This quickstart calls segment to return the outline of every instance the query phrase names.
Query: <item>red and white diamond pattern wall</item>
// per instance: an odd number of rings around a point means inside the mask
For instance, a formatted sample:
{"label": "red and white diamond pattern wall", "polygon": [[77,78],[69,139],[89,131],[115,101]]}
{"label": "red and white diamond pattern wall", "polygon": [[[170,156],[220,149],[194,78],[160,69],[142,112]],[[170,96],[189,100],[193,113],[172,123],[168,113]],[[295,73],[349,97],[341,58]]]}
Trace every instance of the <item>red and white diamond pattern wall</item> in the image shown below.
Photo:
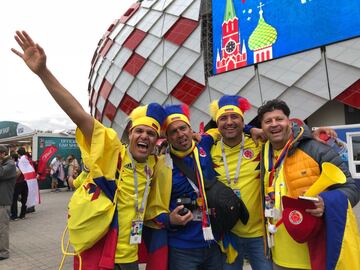
{"label": "red and white diamond pattern wall", "polygon": [[142,1],[131,6],[123,16],[112,24],[100,42],[92,60],[92,65],[89,78],[90,106],[92,114],[106,125],[115,128],[121,136],[126,125],[126,119],[129,113],[138,105],[156,101],[161,104],[182,102],[191,106],[193,123],[197,125],[200,121],[209,120],[206,111],[197,110],[193,104],[205,90],[205,79],[202,52],[200,47],[201,25],[199,19],[201,0],[160,0],[158,1]]}
{"label": "red and white diamond pattern wall", "polygon": [[249,99],[253,106],[252,110],[245,116],[245,122],[255,118],[257,108],[266,100],[279,97],[287,102],[291,107],[293,116],[305,119],[329,100],[333,99],[360,78],[360,38],[325,47],[326,53],[318,49],[259,64],[257,69],[253,66],[220,74],[205,80],[204,63],[204,52],[201,47],[201,21],[200,16],[201,0],[145,0],[140,3],[134,3],[121,18],[114,21],[100,41],[94,55],[89,76],[90,106],[92,114],[107,126],[112,127],[121,135],[126,127],[128,114],[139,105],[154,102],[165,104],[182,102],[190,105],[192,125],[196,131],[200,122],[210,120],[208,113],[208,103],[224,94],[239,94]]}

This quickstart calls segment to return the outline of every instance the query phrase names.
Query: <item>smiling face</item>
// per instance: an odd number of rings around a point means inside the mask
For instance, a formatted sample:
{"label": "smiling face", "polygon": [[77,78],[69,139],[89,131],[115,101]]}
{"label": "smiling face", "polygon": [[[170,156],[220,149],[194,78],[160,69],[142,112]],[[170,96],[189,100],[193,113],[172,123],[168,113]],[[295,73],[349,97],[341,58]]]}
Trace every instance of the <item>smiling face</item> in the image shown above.
{"label": "smiling face", "polygon": [[283,111],[277,109],[270,112],[266,112],[263,116],[261,123],[261,126],[265,134],[269,140],[275,150],[282,149],[285,145],[290,137],[291,133],[291,128],[289,118],[285,115]]}
{"label": "smiling face", "polygon": [[183,121],[179,120],[174,122],[169,125],[166,132],[168,141],[176,150],[183,151],[187,151],[192,145],[192,130],[188,124]]}
{"label": "smiling face", "polygon": [[223,114],[218,118],[217,123],[218,129],[221,134],[223,138],[224,143],[228,145],[229,146],[234,146],[240,143],[241,141],[244,124],[242,117],[237,113],[227,113]]}
{"label": "smiling face", "polygon": [[131,129],[129,136],[129,142],[130,140],[129,148],[130,152],[136,161],[141,162],[145,162],[149,155],[152,153],[156,143],[158,136],[156,132],[153,128],[143,125],[139,125]]}

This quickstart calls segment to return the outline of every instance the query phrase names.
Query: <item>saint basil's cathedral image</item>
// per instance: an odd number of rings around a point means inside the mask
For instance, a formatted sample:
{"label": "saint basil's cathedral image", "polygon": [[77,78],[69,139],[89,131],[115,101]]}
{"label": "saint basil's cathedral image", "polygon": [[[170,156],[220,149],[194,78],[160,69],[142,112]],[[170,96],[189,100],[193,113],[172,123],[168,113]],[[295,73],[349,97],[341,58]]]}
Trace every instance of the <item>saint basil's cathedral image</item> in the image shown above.
{"label": "saint basil's cathedral image", "polygon": [[[241,35],[239,25],[239,20],[236,14],[233,2],[232,0],[227,0],[225,9],[224,20],[222,24],[222,42],[221,51],[217,50],[216,69],[216,74],[246,66],[252,63],[248,63],[247,55],[247,51],[245,43],[245,39],[243,39],[241,44]],[[276,29],[267,23],[264,19],[263,14],[264,12],[262,8],[264,6],[261,1],[259,5],[259,20],[255,29],[252,33],[249,38],[248,46],[253,53],[254,64],[272,59],[273,57],[273,51],[272,46],[276,41],[277,37],[277,33]]]}

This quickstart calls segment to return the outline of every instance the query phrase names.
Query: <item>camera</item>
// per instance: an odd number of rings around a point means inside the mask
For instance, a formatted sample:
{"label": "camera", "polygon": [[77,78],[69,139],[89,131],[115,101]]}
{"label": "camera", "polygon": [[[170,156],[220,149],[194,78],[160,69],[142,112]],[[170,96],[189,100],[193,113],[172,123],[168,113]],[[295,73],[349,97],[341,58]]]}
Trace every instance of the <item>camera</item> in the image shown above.
{"label": "camera", "polygon": [[177,198],[176,203],[177,206],[182,205],[184,205],[184,208],[179,211],[178,214],[182,216],[186,215],[189,212],[187,211],[191,211],[195,209],[196,209],[197,205],[196,200],[192,200],[190,197],[184,196],[183,197]]}

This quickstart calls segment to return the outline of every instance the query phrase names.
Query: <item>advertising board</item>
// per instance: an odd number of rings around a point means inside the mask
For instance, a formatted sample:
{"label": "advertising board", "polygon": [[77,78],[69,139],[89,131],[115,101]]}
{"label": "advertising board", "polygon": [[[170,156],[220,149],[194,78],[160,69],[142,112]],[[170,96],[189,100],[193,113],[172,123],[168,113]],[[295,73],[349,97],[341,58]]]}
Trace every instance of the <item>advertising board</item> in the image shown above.
{"label": "advertising board", "polygon": [[261,1],[247,0],[212,0],[213,36],[213,73],[216,74],[296,53],[360,36],[360,0],[355,0],[340,1],[332,0],[265,0]]}

